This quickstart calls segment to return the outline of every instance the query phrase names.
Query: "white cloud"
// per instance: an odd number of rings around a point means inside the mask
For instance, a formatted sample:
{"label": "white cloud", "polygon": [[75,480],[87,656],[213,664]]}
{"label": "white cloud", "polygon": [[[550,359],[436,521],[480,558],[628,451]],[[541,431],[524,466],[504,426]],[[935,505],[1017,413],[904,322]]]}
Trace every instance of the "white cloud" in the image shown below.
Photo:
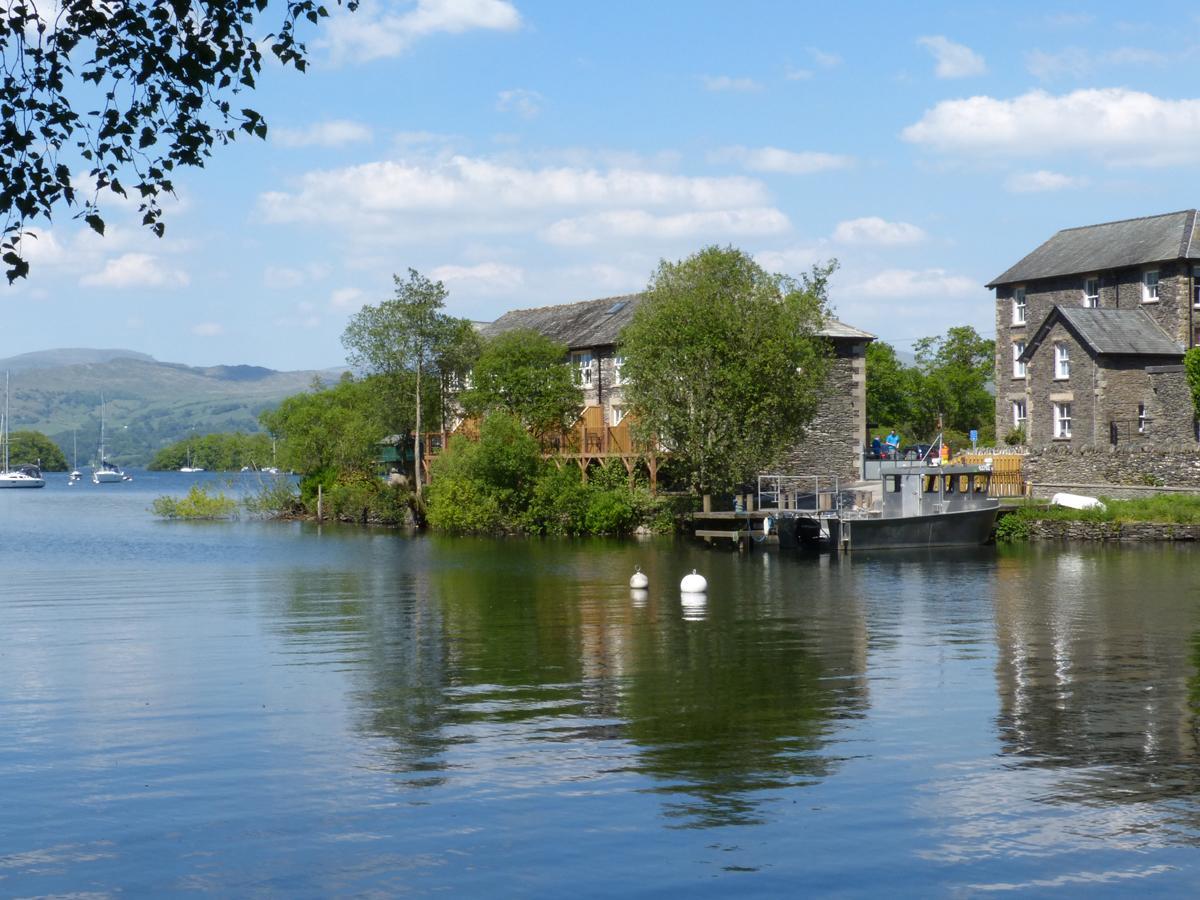
{"label": "white cloud", "polygon": [[266,192],[259,197],[259,211],[269,223],[339,224],[370,234],[396,225],[407,215],[419,235],[437,231],[436,217],[450,217],[453,233],[524,227],[519,215],[535,216],[554,210],[620,208],[731,209],[766,205],[767,195],[760,181],[739,176],[712,178],[682,176],[635,169],[608,169],[565,167],[523,168],[480,158],[453,156],[430,162],[386,161],[305,174],[294,192]]}
{"label": "white cloud", "polygon": [[715,76],[701,76],[701,80],[707,90],[717,92],[727,91],[732,92],[746,92],[759,91],[763,86],[751,78],[745,77],[734,77],[725,75]]}
{"label": "white cloud", "polygon": [[927,237],[926,233],[918,226],[905,222],[890,222],[878,217],[863,217],[838,223],[833,234],[833,240],[849,244],[870,244],[891,246],[918,243]]}
{"label": "white cloud", "polygon": [[807,270],[815,263],[821,260],[826,256],[818,246],[797,246],[778,250],[764,251],[756,254],[755,259],[761,266],[771,272],[780,273],[796,273]]}
{"label": "white cloud", "polygon": [[1005,186],[1008,191],[1018,193],[1049,192],[1085,186],[1087,182],[1086,178],[1070,176],[1046,170],[1039,170],[1031,172],[1013,173],[1006,181]]}
{"label": "white cloud", "polygon": [[887,269],[855,284],[847,293],[871,298],[894,299],[905,299],[924,298],[931,299],[967,296],[971,294],[984,292],[980,282],[963,276],[953,275],[941,268],[931,268],[922,270],[902,269]]}
{"label": "white cloud", "polygon": [[785,68],[784,76],[786,80],[793,81],[802,81],[811,79],[814,76],[812,70],[790,67]]}
{"label": "white cloud", "polygon": [[56,264],[63,261],[66,255],[66,250],[58,240],[53,231],[29,228],[17,242],[17,250],[33,267]]}
{"label": "white cloud", "polygon": [[1101,53],[1092,49],[1076,47],[1067,47],[1052,53],[1038,49],[1030,51],[1026,56],[1026,69],[1040,80],[1047,81],[1063,78],[1084,78],[1101,68],[1116,66],[1161,66],[1169,61],[1168,56],[1160,51],[1133,47],[1123,47]]}
{"label": "white cloud", "polygon": [[1059,96],[1036,90],[1010,100],[981,96],[940,102],[902,132],[903,139],[944,152],[984,156],[1032,157],[1059,154],[1089,154],[1112,164],[1137,165],[1166,165],[1194,161],[1200,157],[1200,99],[1166,100],[1147,93],[1119,88],[1079,90]]}
{"label": "white cloud", "polygon": [[603,239],[622,238],[643,238],[676,239],[708,235],[721,237],[778,234],[788,230],[791,224],[781,211],[769,207],[688,212],[673,215],[657,216],[641,210],[619,210],[560,220],[545,229],[543,237],[551,243],[561,245],[586,245]]}
{"label": "white cloud", "polygon": [[330,272],[329,265],[314,263],[296,268],[267,266],[263,274],[263,282],[266,287],[277,290],[289,290],[299,288],[327,277]]}
{"label": "white cloud", "polygon": [[213,322],[202,322],[194,325],[190,329],[192,334],[201,337],[215,337],[223,335],[225,330],[221,323]]}
{"label": "white cloud", "polygon": [[146,253],[127,253],[119,257],[108,260],[102,271],[81,277],[80,286],[118,288],[174,288],[186,286],[189,282],[188,274],[180,270],[166,267],[156,256]]}
{"label": "white cloud", "polygon": [[418,0],[415,7],[390,0],[366,0],[356,12],[335,13],[326,24],[325,35],[320,44],[329,50],[331,60],[336,64],[348,62],[363,63],[378,59],[400,56],[417,40],[439,33],[458,34],[472,30],[514,31],[521,26],[521,18],[516,8],[507,0]]}
{"label": "white cloud", "polygon": [[841,64],[842,60],[841,56],[835,53],[827,52],[815,47],[809,47],[807,51],[816,64],[824,68],[832,68]]}
{"label": "white cloud", "polygon": [[321,319],[314,304],[308,301],[303,301],[295,305],[294,310],[287,314],[276,318],[275,324],[281,326],[308,329],[316,329],[321,323]]}
{"label": "white cloud", "polygon": [[355,143],[370,142],[373,136],[372,130],[366,125],[353,121],[340,119],[315,123],[303,129],[274,128],[271,133],[273,141],[283,146],[292,148],[314,146],[335,148]]}
{"label": "white cloud", "polygon": [[791,151],[773,147],[751,148],[735,146],[716,151],[709,156],[715,162],[737,162],[749,170],[763,173],[808,174],[851,167],[854,161],[852,157],[813,151]]}
{"label": "white cloud", "polygon": [[364,292],[356,288],[348,287],[334,290],[331,294],[329,303],[331,307],[337,310],[344,310],[364,305],[363,300]]}
{"label": "white cloud", "polygon": [[491,262],[470,266],[446,265],[435,268],[430,272],[430,279],[446,282],[450,287],[464,287],[468,289],[479,289],[504,292],[520,287],[524,282],[524,271],[519,267],[498,263]]}
{"label": "white cloud", "polygon": [[533,119],[540,113],[544,99],[537,91],[518,89],[499,91],[496,107],[499,112],[513,112],[525,119]]}
{"label": "white cloud", "polygon": [[977,76],[986,72],[986,65],[983,57],[965,45],[956,43],[941,35],[920,37],[917,42],[931,52],[936,61],[935,73],[940,78],[950,79]]}

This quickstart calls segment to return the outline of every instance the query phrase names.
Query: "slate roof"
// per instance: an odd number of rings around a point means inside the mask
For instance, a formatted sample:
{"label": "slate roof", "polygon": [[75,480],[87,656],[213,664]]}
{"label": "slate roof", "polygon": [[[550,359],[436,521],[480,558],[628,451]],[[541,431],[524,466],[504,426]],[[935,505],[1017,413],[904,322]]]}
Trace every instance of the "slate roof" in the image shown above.
{"label": "slate roof", "polygon": [[[479,330],[482,335],[489,338],[510,330],[521,328],[533,330],[573,349],[580,349],[614,345],[622,328],[631,320],[638,305],[643,298],[643,294],[630,294],[574,303],[510,311],[491,323],[483,325]],[[874,340],[876,336],[829,317],[819,334],[833,339]]]}
{"label": "slate roof", "polygon": [[1069,274],[1086,274],[1177,259],[1200,259],[1200,235],[1197,231],[1197,210],[1192,209],[1171,213],[1061,230],[1006,271],[988,283],[989,287]]}
{"label": "slate roof", "polygon": [[1076,338],[1095,355],[1108,355],[1180,357],[1184,349],[1166,333],[1145,311],[1138,309],[1115,309],[1055,306],[1026,346],[1020,360],[1028,362],[1055,322],[1061,321]]}

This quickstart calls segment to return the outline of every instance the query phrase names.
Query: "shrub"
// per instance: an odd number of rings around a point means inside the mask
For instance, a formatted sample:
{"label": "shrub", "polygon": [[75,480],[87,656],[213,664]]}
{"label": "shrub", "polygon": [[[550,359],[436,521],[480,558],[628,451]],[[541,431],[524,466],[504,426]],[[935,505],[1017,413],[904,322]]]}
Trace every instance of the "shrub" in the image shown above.
{"label": "shrub", "polygon": [[268,476],[261,481],[259,490],[244,497],[243,506],[250,515],[261,517],[282,517],[298,515],[304,512],[304,507],[298,494],[289,478]]}
{"label": "shrub", "polygon": [[1024,429],[1018,427],[1010,430],[1005,436],[1004,441],[1009,446],[1018,446],[1026,444],[1026,434]]}
{"label": "shrub", "polygon": [[631,491],[624,489],[592,489],[589,497],[585,522],[586,532],[593,534],[627,534],[638,524]]}
{"label": "shrub", "polygon": [[152,511],[161,518],[171,519],[210,520],[236,518],[238,504],[220,492],[210,493],[208,486],[193,484],[185,497],[178,498],[167,495],[156,498],[152,504]]}
{"label": "shrub", "polygon": [[1014,542],[1028,540],[1031,534],[1032,518],[1022,515],[1022,511],[1017,511],[1000,517],[996,523],[995,534],[997,542]]}
{"label": "shrub", "polygon": [[572,465],[561,469],[549,464],[536,481],[524,520],[525,528],[534,534],[557,535],[572,535],[581,533],[586,528],[586,519],[589,503],[588,488],[583,483],[577,468]]}
{"label": "shrub", "polygon": [[387,484],[377,477],[368,473],[352,472],[342,474],[323,495],[324,503],[322,513],[338,520],[392,525],[405,523],[411,504],[411,495],[406,486]]}
{"label": "shrub", "polygon": [[454,533],[483,533],[503,530],[505,519],[495,492],[487,485],[475,479],[460,475],[446,475],[434,479],[428,490],[428,522],[433,528]]}

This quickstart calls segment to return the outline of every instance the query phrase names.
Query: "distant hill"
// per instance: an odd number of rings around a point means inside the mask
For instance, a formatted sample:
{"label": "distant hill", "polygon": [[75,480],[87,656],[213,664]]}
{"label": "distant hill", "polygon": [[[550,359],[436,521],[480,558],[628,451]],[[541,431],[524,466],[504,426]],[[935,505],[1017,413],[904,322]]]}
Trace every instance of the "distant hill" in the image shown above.
{"label": "distant hill", "polygon": [[193,434],[228,431],[258,432],[257,415],[286,397],[309,389],[315,377],[329,384],[341,376],[339,369],[284,372],[251,365],[224,365],[196,367],[158,361],[146,354],[127,350],[59,349],[23,354],[0,361],[0,369],[11,372],[11,428],[40,430],[50,436],[71,460],[73,432],[78,445],[80,466],[94,459],[99,441],[101,395],[105,401],[107,455],[123,465],[145,465],[159,448]]}

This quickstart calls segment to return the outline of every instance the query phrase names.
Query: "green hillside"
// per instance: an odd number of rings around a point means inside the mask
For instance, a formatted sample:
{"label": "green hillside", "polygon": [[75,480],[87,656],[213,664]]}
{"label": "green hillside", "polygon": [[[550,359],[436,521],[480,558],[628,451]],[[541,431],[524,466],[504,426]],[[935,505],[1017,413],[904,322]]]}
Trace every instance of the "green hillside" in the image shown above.
{"label": "green hillside", "polygon": [[53,350],[0,360],[0,372],[11,372],[11,429],[36,430],[48,434],[72,460],[72,432],[76,432],[80,466],[94,459],[99,443],[101,393],[106,401],[107,457],[123,465],[145,466],[157,450],[194,433],[258,431],[257,415],[286,397],[309,388],[315,376],[331,382],[340,374],[336,370],[283,372],[247,365],[196,367],[160,362],[143,354],[116,350]]}

